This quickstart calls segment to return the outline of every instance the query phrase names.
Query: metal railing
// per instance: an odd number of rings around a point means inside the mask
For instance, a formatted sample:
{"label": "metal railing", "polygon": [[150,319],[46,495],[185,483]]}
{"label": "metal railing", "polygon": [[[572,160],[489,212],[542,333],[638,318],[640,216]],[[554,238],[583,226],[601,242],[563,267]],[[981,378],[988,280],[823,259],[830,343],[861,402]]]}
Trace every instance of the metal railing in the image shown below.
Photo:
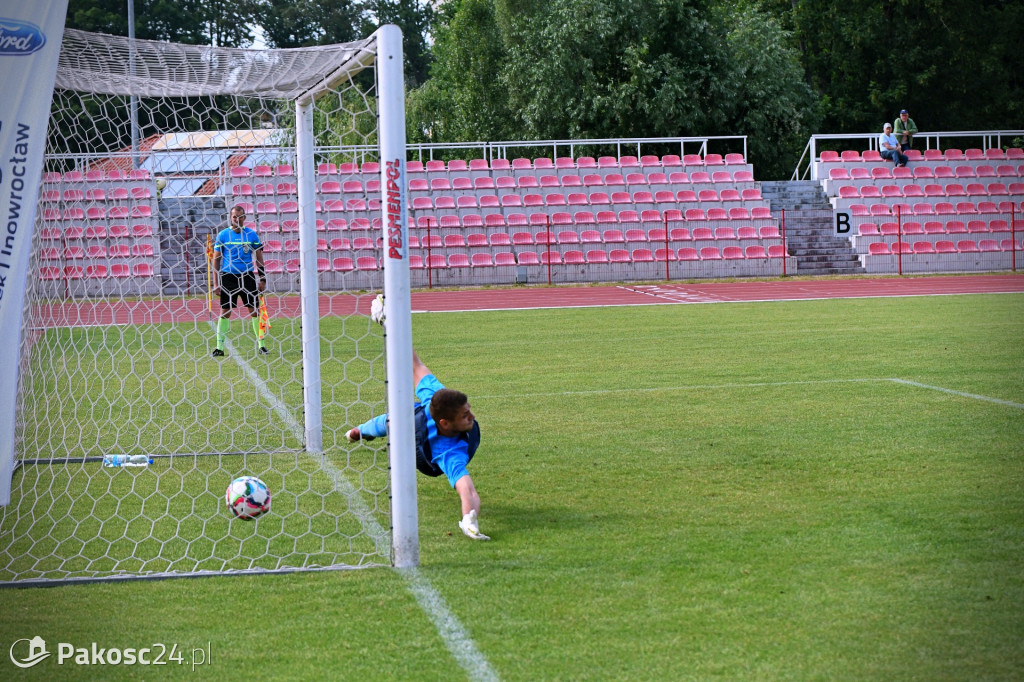
{"label": "metal railing", "polygon": [[[961,148],[965,146],[962,141],[966,139],[971,145],[982,149],[997,148],[1012,144],[1014,139],[1024,137],[1024,130],[990,130],[979,131],[920,132],[914,135],[914,141],[925,144],[923,149],[940,149],[956,147]],[[866,140],[866,150],[878,150],[878,140],[881,132],[876,133],[844,134],[831,134],[811,135],[793,172],[790,180],[804,180],[809,179],[818,180],[816,163],[822,146],[839,147],[839,145],[829,145],[828,142],[839,141]],[[951,140],[957,143],[952,145]],[[846,144],[847,149],[852,148]]]}
{"label": "metal railing", "polygon": [[704,136],[700,137],[575,139],[549,140],[483,141],[448,143],[411,143],[406,146],[410,155],[422,160],[434,160],[435,153],[455,150],[473,152],[475,158],[484,158],[488,160],[512,158],[514,150],[531,149],[549,153],[552,159],[562,156],[577,158],[577,151],[584,149],[591,155],[597,155],[596,150],[603,150],[609,155],[620,157],[627,154],[642,156],[645,148],[678,149],[678,155],[717,153],[716,149],[742,154],[745,162],[748,158],[747,136]]}

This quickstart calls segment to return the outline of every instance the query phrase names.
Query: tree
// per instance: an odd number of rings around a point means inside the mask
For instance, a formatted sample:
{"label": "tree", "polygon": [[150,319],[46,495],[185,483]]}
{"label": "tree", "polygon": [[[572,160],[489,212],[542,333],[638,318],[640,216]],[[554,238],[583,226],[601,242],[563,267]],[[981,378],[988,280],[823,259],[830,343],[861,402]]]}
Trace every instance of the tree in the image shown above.
{"label": "tree", "polygon": [[434,12],[432,3],[427,0],[367,0],[366,6],[368,19],[364,26],[363,34],[368,35],[378,27],[387,24],[397,25],[403,32],[403,48],[405,63],[405,80],[408,88],[415,88],[422,84],[427,78],[432,57],[427,38],[432,25]]}
{"label": "tree", "polygon": [[[204,42],[203,12],[200,0],[135,0],[136,37],[140,39],[169,40],[193,44]],[[114,35],[128,36],[127,0],[69,0],[66,27]]]}
{"label": "tree", "polygon": [[1019,128],[1024,109],[1024,53],[1019,48],[1020,28],[1024,23],[1024,4],[999,0],[926,0],[918,3],[905,0],[850,0],[844,3],[822,3],[805,0],[773,0],[771,8],[792,28],[802,56],[806,81],[819,94],[824,108],[820,132],[880,132],[882,122],[893,120],[901,107],[910,110],[922,131],[988,130],[999,128]]}
{"label": "tree", "polygon": [[783,29],[778,20],[760,8],[737,6],[719,8],[724,14],[722,19],[727,28],[726,42],[729,65],[726,100],[731,105],[725,116],[734,128],[720,134],[743,134],[748,136],[749,156],[757,164],[759,178],[784,178],[790,175],[810,135],[815,132],[820,121],[820,106],[816,95],[804,81],[798,52],[791,44],[791,35]]}
{"label": "tree", "polygon": [[502,82],[503,63],[507,56],[496,20],[494,4],[491,0],[465,0],[453,11],[454,3],[444,7],[450,12],[436,28],[430,77],[420,88],[410,92],[408,100],[409,141],[456,141],[507,139],[513,132],[508,104],[508,93]]}
{"label": "tree", "polygon": [[[251,27],[254,23],[257,0],[134,0],[135,34],[138,39],[162,40],[190,44],[212,44],[230,47],[242,47],[252,42]],[[127,0],[69,0],[66,27],[123,36],[128,35]]]}
{"label": "tree", "polygon": [[252,44],[252,27],[257,22],[259,0],[204,0],[201,5],[206,38],[209,44],[224,47],[245,47]]}
{"label": "tree", "polygon": [[803,82],[796,52],[788,46],[789,35],[765,13],[753,9],[733,11],[731,3],[673,2],[654,0],[462,0],[443,4],[434,47],[436,61],[428,83],[410,96],[410,119],[436,141],[484,139],[559,139],[739,135],[755,133],[765,137],[762,143],[750,145],[754,163],[791,168],[797,159],[780,163],[780,148],[792,155],[802,147],[817,111],[813,95]]}
{"label": "tree", "polygon": [[263,0],[258,11],[258,19],[270,47],[290,48],[349,42],[362,37],[360,30],[364,20],[364,8],[362,3],[351,0]]}
{"label": "tree", "polygon": [[510,56],[505,74],[513,110],[517,112],[522,134],[535,137],[640,137],[700,134],[725,123],[720,76],[723,70],[721,35],[710,25],[696,3],[613,0],[554,0],[529,15],[506,10],[505,15],[511,17]]}
{"label": "tree", "polygon": [[432,54],[427,41],[433,15],[433,6],[424,0],[256,0],[258,7],[256,17],[271,47],[289,48],[349,42],[366,37],[383,24],[394,24],[402,28],[406,83],[411,87],[419,86],[426,78]]}

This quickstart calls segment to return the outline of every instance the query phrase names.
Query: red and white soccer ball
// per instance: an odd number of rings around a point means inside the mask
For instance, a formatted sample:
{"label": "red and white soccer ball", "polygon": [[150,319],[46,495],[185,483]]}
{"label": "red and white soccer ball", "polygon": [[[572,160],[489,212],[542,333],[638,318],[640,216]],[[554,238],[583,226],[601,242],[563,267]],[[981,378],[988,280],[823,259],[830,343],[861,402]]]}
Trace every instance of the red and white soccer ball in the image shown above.
{"label": "red and white soccer ball", "polygon": [[227,488],[225,497],[227,505],[235,517],[245,520],[255,519],[270,510],[271,502],[271,494],[266,484],[256,477],[248,476],[243,476],[233,480]]}

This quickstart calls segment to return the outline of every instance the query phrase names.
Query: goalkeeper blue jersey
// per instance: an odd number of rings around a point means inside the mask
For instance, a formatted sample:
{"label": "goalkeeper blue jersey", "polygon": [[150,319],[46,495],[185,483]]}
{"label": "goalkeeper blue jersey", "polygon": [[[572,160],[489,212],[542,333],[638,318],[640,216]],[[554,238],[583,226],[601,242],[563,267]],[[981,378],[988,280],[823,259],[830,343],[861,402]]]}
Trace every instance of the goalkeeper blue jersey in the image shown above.
{"label": "goalkeeper blue jersey", "polygon": [[[468,442],[462,438],[444,436],[438,433],[436,421],[430,416],[429,409],[425,409],[426,423],[432,461],[445,475],[453,488],[458,480],[468,474],[467,465],[471,457]],[[423,406],[429,406],[435,392],[445,387],[434,375],[428,374],[421,379],[415,390],[416,395]]]}
{"label": "goalkeeper blue jersey", "polygon": [[253,271],[252,253],[264,247],[256,231],[249,227],[244,227],[240,233],[231,228],[226,228],[219,232],[215,241],[214,249],[220,252],[222,257],[220,271],[221,273],[240,274]]}
{"label": "goalkeeper blue jersey", "polygon": [[[453,488],[459,479],[468,474],[467,466],[479,444],[479,427],[475,425],[473,434],[465,434],[461,437],[447,437],[438,433],[436,423],[430,415],[428,407],[435,392],[445,387],[431,374],[423,377],[417,386],[415,392],[423,408],[426,437],[429,443],[430,462],[445,475]],[[358,427],[364,436],[379,437],[387,436],[388,430],[388,414],[381,414],[362,424]],[[440,473],[431,473],[421,468],[418,460],[417,467],[421,472],[437,477]],[[424,444],[417,442],[417,446],[420,450]],[[421,438],[423,434],[417,433],[417,441]]]}

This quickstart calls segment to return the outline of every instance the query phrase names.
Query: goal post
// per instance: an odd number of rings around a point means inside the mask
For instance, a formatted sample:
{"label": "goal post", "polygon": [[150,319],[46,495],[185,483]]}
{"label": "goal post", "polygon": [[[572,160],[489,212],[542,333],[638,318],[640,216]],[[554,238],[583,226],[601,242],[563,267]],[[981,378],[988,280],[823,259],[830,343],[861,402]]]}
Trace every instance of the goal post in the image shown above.
{"label": "goal post", "polygon": [[394,528],[394,557],[396,568],[412,567],[418,564],[418,528],[414,428],[394,429],[395,424],[412,424],[414,395],[412,368],[411,292],[410,287],[407,210],[406,153],[404,102],[403,56],[400,30],[395,25],[381,29],[379,56],[381,88],[381,185],[384,197],[383,212],[383,251],[388,329],[387,340],[388,402],[391,407],[389,441],[393,491],[392,520]]}
{"label": "goal post", "polygon": [[[389,418],[389,446],[392,480],[393,561],[398,568],[418,565],[418,526],[413,418],[414,387],[412,380],[411,304],[405,171],[406,155],[402,34],[397,26],[389,25],[377,30],[378,48],[377,53],[379,93],[380,161],[379,165],[381,193],[382,257],[389,328],[386,336]],[[300,193],[306,199],[299,204],[300,228],[309,238],[301,256],[310,260],[315,259],[314,242],[315,236],[313,190],[315,168],[310,135],[300,134],[313,129],[313,104],[317,97],[329,91],[337,82],[330,79],[296,100],[297,165]],[[320,406],[316,391],[309,388],[319,373],[319,345],[305,340],[308,331],[304,328],[304,361],[307,379],[306,423],[307,447],[316,451],[319,446]],[[303,318],[316,318],[317,298],[303,294]],[[310,291],[317,287],[312,268],[304,268],[303,272],[308,274]],[[309,336],[314,339],[316,334],[309,329]]]}
{"label": "goal post", "polygon": [[[0,18],[0,32],[5,39],[0,55],[0,70],[5,71],[6,97],[0,108],[0,199],[4,227],[0,241],[0,348],[17,348],[21,333],[25,288],[36,208],[35,199],[42,170],[46,114],[53,89],[59,51],[58,35],[63,31],[67,0],[54,0],[29,6],[4,8],[4,16]],[[19,362],[0,362],[0,505],[9,505],[14,464],[14,428],[16,415],[13,397],[16,393]]]}
{"label": "goal post", "polygon": [[[403,70],[401,31],[387,25],[355,43],[285,50],[249,50],[173,44],[66,30],[59,60],[23,304],[16,389],[0,396],[16,406],[11,504],[0,508],[0,584],[340,569],[382,565],[411,566],[418,564]],[[212,291],[211,252],[233,206],[241,206],[262,245],[268,285],[256,317],[239,305],[226,320]],[[226,484],[242,474],[262,478],[272,492],[271,512],[252,522],[233,520],[223,501]],[[383,411],[390,417],[388,442],[348,444],[346,430]],[[371,300],[380,291],[386,294],[388,325],[386,334],[366,316]],[[106,455],[139,455],[150,463],[134,468],[104,466]]]}

